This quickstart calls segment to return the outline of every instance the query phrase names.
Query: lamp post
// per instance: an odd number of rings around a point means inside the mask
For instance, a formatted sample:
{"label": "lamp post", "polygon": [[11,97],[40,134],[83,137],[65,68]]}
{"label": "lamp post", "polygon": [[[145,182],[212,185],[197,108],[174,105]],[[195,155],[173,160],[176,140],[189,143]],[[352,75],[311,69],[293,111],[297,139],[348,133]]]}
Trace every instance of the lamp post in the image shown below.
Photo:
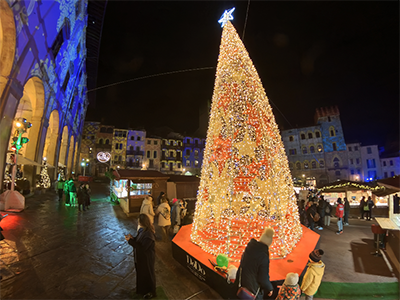
{"label": "lamp post", "polygon": [[83,176],[85,176],[86,162],[81,162],[81,166],[83,167]]}

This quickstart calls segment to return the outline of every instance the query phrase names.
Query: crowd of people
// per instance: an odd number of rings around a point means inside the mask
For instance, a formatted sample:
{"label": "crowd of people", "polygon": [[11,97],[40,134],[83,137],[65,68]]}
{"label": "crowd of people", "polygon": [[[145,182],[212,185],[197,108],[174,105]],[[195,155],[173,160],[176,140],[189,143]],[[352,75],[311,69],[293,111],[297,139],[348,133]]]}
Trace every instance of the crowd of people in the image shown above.
{"label": "crowd of people", "polygon": [[[319,195],[315,193],[309,193],[307,201],[306,200],[302,200],[298,203],[300,219],[301,224],[313,230],[323,230],[324,227],[329,227],[331,218],[332,216],[336,216],[338,219],[337,225],[339,230],[335,233],[339,235],[343,233],[343,226],[349,226],[350,204],[346,197],[337,199],[335,208],[332,206],[329,200],[325,199],[323,195]],[[369,222],[372,218],[372,210],[375,205],[370,195],[366,201],[364,196],[360,201],[360,219],[365,219]]]}
{"label": "crowd of people", "polygon": [[75,185],[74,181],[71,177],[69,180],[64,181],[63,179],[59,179],[56,185],[57,190],[60,203],[62,201],[65,195],[65,205],[72,207],[78,207],[78,211],[84,211],[88,210],[91,202],[90,195],[91,191],[90,187],[88,183],[81,183],[77,189]]}

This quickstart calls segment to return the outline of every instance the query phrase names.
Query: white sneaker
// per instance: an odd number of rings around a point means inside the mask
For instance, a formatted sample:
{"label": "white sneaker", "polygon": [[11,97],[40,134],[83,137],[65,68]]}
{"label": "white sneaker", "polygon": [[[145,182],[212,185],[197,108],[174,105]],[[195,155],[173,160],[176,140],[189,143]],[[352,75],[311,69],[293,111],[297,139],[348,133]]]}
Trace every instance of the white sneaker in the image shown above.
{"label": "white sneaker", "polygon": [[318,230],[323,230],[323,227],[319,227]]}
{"label": "white sneaker", "polygon": [[349,226],[349,223],[346,223],[343,225],[348,226]]}

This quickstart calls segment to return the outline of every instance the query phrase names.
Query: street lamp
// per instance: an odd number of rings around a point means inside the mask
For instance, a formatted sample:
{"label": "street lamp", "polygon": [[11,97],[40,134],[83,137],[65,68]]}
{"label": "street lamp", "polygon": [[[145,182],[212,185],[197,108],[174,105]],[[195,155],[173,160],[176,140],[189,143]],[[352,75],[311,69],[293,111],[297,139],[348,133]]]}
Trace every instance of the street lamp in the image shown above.
{"label": "street lamp", "polygon": [[81,166],[83,167],[83,176],[85,176],[86,162],[81,162]]}

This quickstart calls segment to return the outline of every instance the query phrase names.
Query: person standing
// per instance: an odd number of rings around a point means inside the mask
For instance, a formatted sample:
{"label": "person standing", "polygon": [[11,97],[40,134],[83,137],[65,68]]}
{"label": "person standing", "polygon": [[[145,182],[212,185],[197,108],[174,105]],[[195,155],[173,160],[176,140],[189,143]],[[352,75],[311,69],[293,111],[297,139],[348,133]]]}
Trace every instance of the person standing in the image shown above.
{"label": "person standing", "polygon": [[154,204],[156,207],[162,203],[163,202],[162,199],[167,197],[165,197],[165,194],[162,190],[159,195],[156,199],[156,200]]}
{"label": "person standing", "polygon": [[364,219],[364,208],[366,201],[365,202],[365,197],[363,196],[360,201],[360,207],[359,205],[361,215],[360,219]]}
{"label": "person standing", "polygon": [[70,205],[70,196],[69,185],[69,181],[68,179],[65,183],[63,188],[65,196],[65,205]]}
{"label": "person standing", "polygon": [[278,293],[278,295],[275,300],[299,300],[301,295],[301,291],[299,286],[298,283],[299,277],[297,273],[288,273],[286,276],[285,280]]}
{"label": "person standing", "polygon": [[325,210],[324,225],[329,227],[330,226],[330,222],[332,211],[332,207],[329,201],[330,200],[326,200],[325,206]]}
{"label": "person standing", "polygon": [[335,233],[338,234],[338,235],[343,233],[343,220],[344,210],[344,206],[342,203],[342,199],[340,198],[337,199],[336,215],[338,218],[337,224],[338,228],[338,231]]}
{"label": "person standing", "polygon": [[264,292],[270,297],[273,293],[273,286],[270,281],[269,272],[269,265],[270,261],[269,248],[272,244],[274,232],[273,228],[266,228],[258,241],[253,238],[247,245],[242,255],[239,267],[236,276],[235,285],[237,286],[237,290],[241,287],[245,288],[255,295],[255,299],[263,299]]}
{"label": "person standing", "polygon": [[322,280],[324,274],[325,266],[321,260],[321,256],[325,253],[322,249],[314,249],[309,255],[309,261],[308,266],[301,285],[301,289],[305,296],[305,300],[313,300],[313,295],[317,292]]}
{"label": "person standing", "polygon": [[134,255],[136,274],[136,293],[142,295],[144,299],[150,299],[156,297],[156,286],[155,263],[155,230],[147,214],[140,213],[138,222],[139,224],[137,235],[135,238],[130,234],[126,235],[125,238],[134,249]]}
{"label": "person standing", "polygon": [[65,181],[61,179],[57,182],[57,192],[58,190],[59,201],[62,201],[64,189]]}
{"label": "person standing", "polygon": [[314,231],[315,229],[314,227],[317,213],[317,209],[316,205],[313,201],[310,201],[307,203],[308,207],[306,212],[307,216],[307,219],[309,224],[309,228]]}
{"label": "person standing", "polygon": [[86,211],[85,206],[85,204],[87,201],[88,196],[86,188],[84,184],[81,184],[78,189],[77,195],[78,199],[78,210],[81,211],[81,205],[83,209],[83,211]]}
{"label": "person standing", "polygon": [[319,200],[318,203],[318,212],[320,216],[320,218],[318,222],[318,228],[319,230],[323,230],[324,221],[325,213],[325,203],[323,195],[321,195]]}
{"label": "person standing", "polygon": [[77,193],[76,187],[74,183],[74,180],[71,178],[69,181],[69,188],[70,200],[71,206],[77,206],[76,191]]}
{"label": "person standing", "polygon": [[346,196],[344,199],[344,225],[347,226],[349,225],[349,221],[348,220],[350,212],[350,204]]}
{"label": "person standing", "polygon": [[85,205],[86,209],[89,209],[89,207],[91,203],[91,196],[90,198],[91,190],[89,184],[86,184],[85,186],[87,194],[87,199],[85,200],[87,200],[84,205]]}
{"label": "person standing", "polygon": [[146,214],[149,218],[152,225],[154,224],[154,218],[155,214],[153,208],[153,200],[151,196],[147,196],[143,201],[140,209],[140,213],[142,214]]}
{"label": "person standing", "polygon": [[168,234],[171,223],[171,210],[169,205],[167,199],[162,199],[162,203],[158,206],[156,210],[156,214],[158,214],[158,227],[159,225],[162,229],[163,233],[163,239],[164,241],[168,241]]}
{"label": "person standing", "polygon": [[395,194],[393,197],[393,212],[394,214],[398,214],[399,212],[399,198],[398,194]]}
{"label": "person standing", "polygon": [[369,221],[372,219],[372,208],[374,207],[374,203],[371,197],[372,196],[369,196],[367,201],[366,202],[365,206],[367,207],[366,214],[366,220]]}
{"label": "person standing", "polygon": [[172,202],[171,213],[171,224],[174,233],[177,233],[177,228],[178,230],[181,225],[181,204],[179,199],[174,198]]}

